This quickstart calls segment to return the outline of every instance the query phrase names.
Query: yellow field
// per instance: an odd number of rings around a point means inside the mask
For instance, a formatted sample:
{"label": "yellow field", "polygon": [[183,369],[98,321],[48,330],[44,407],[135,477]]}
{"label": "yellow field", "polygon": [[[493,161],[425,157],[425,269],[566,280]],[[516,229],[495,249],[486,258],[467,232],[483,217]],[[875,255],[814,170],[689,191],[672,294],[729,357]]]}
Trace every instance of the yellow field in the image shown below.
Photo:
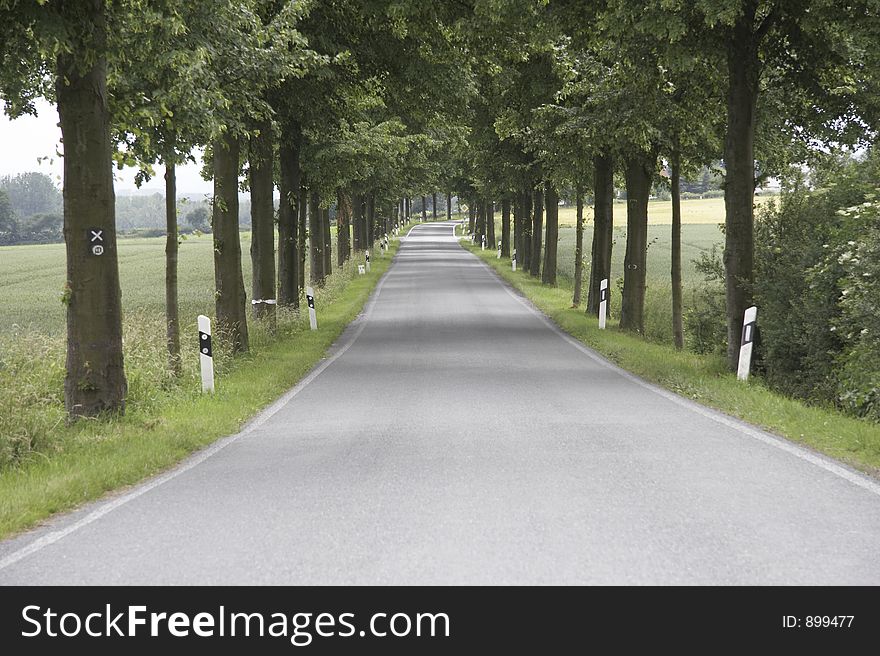
{"label": "yellow field", "polygon": [[[723,198],[682,200],[682,224],[719,224],[724,222],[725,212]],[[649,206],[649,224],[654,225],[671,224],[671,201],[650,201]],[[567,225],[574,226],[576,222],[576,209],[572,207],[560,207],[559,218],[560,225]],[[625,220],[626,207],[625,202],[616,202],[614,206],[615,223],[621,225]],[[761,196],[755,198],[757,206],[765,202],[773,196]],[[592,218],[591,210],[585,214],[588,220]]]}

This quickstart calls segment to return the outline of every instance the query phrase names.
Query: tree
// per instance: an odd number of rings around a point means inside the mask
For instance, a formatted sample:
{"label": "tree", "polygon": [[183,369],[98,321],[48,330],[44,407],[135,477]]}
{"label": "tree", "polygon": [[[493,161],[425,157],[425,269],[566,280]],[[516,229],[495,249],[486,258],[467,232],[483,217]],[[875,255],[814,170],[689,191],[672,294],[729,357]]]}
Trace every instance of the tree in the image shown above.
{"label": "tree", "polygon": [[57,100],[64,149],[64,231],[67,261],[67,277],[64,299],[67,309],[67,355],[65,385],[65,405],[70,417],[93,416],[105,411],[124,411],[127,388],[123,362],[121,307],[117,254],[109,111],[107,104],[108,22],[123,30],[129,7],[125,2],[109,5],[102,0],[88,0],[76,3],[23,4],[6,0],[0,6],[0,94],[7,102],[5,111],[13,117],[34,112],[33,99],[41,95]]}
{"label": "tree", "polygon": [[0,189],[0,244],[13,244],[17,242],[19,238],[18,233],[18,224],[7,193],[4,189]]}
{"label": "tree", "polygon": [[0,178],[0,190],[5,191],[12,209],[19,218],[26,219],[37,214],[57,214],[63,212],[63,200],[62,195],[48,175],[37,172],[29,172]]}
{"label": "tree", "polygon": [[211,228],[210,223],[210,210],[205,204],[199,204],[185,215],[184,222],[194,230],[202,232],[210,232]]}
{"label": "tree", "polygon": [[252,234],[251,245],[253,310],[255,319],[266,321],[271,332],[275,330],[275,297],[276,281],[274,235],[275,229],[273,158],[273,144],[272,127],[270,121],[263,121],[258,123],[249,141],[249,182],[251,198],[251,214]]}
{"label": "tree", "polygon": [[706,57],[723,75],[723,97],[727,108],[724,143],[725,239],[724,261],[726,290],[728,366],[735,370],[739,356],[744,310],[752,303],[754,274],[754,190],[758,180],[787,161],[802,159],[819,144],[862,144],[880,122],[880,108],[877,103],[880,75],[875,57],[876,29],[880,8],[874,2],[838,3],[815,0],[794,3],[777,0],[718,0],[680,5],[673,10],[664,0],[647,0],[637,3],[618,1],[618,9],[635,18],[629,28],[641,38],[665,43],[667,58]]}

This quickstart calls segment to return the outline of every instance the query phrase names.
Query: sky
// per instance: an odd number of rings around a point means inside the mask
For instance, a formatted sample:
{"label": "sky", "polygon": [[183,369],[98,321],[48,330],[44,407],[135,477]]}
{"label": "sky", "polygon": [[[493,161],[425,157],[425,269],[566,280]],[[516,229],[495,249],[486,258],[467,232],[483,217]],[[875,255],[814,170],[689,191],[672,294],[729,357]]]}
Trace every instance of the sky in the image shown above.
{"label": "sky", "polygon": [[[24,116],[13,121],[0,112],[0,177],[33,171],[42,172],[52,177],[60,188],[63,169],[62,158],[56,154],[61,151],[61,136],[56,106],[40,99],[36,104],[38,117]],[[197,154],[198,164],[189,164],[177,167],[177,187],[179,195],[212,193],[212,183],[202,179],[200,173],[201,161]],[[116,192],[135,191],[134,177],[137,170],[129,167],[120,172],[114,168]],[[155,166],[156,176],[141,187],[141,192],[164,192],[164,167]],[[47,161],[37,162],[40,157],[49,157]]]}

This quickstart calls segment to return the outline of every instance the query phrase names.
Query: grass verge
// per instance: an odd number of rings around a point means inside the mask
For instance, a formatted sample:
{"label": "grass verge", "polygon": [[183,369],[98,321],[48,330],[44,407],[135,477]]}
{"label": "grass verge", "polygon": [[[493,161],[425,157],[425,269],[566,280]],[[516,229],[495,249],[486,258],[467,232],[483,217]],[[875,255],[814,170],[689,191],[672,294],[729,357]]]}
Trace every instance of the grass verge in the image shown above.
{"label": "grass verge", "polygon": [[486,263],[566,332],[628,371],[683,396],[736,417],[839,460],[876,477],[880,477],[880,425],[846,416],[832,409],[813,406],[782,396],[766,388],[758,378],[742,383],[727,371],[723,359],[676,350],[671,346],[649,342],[611,327],[599,331],[597,319],[585,316],[582,308],[571,308],[572,286],[564,280],[556,287],[548,287],[522,271],[512,272],[509,259],[497,259],[495,251],[483,251],[464,240],[462,244]]}
{"label": "grass verge", "polygon": [[[284,320],[280,317],[277,339],[260,334],[258,326],[252,333],[252,353],[224,363],[214,396],[199,394],[196,371],[190,371],[178,388],[162,393],[152,402],[131,403],[125,416],[81,421],[67,428],[60,420],[51,432],[51,441],[42,448],[28,451],[15,465],[0,469],[0,539],[29,528],[54,513],[68,510],[118,488],[131,485],[171,467],[191,453],[225,435],[235,434],[246,421],[299,381],[317,363],[350,322],[360,313],[380,277],[387,269],[400,241],[392,240],[389,255],[374,256],[370,273],[360,277],[356,272],[356,263],[350,262],[331,276],[323,289],[316,291],[319,331],[309,331],[307,313],[292,313]],[[20,409],[20,422],[27,422],[30,415],[43,412],[64,415],[56,397],[47,408]]]}

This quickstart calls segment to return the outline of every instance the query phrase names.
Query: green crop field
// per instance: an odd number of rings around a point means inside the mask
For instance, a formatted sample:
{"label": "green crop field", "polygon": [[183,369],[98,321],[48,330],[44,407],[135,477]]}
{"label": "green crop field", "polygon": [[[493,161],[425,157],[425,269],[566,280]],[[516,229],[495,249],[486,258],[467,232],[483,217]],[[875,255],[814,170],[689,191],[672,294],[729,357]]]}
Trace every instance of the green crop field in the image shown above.
{"label": "green crop field", "polygon": [[[0,247],[0,333],[15,330],[37,331],[48,334],[63,332],[65,325],[65,311],[61,298],[65,277],[65,248],[63,244]],[[129,314],[138,311],[159,315],[164,315],[164,238],[124,238],[119,240],[119,266],[124,313]],[[213,314],[213,256],[211,235],[187,236],[180,245],[179,264],[179,286],[181,321],[194,323],[199,313]],[[245,281],[250,281],[250,233],[242,233],[242,264]]]}
{"label": "green crop field", "polygon": [[[682,223],[686,225],[691,224],[719,224],[724,223],[725,209],[723,198],[707,198],[682,200]],[[671,201],[654,200],[648,203],[649,225],[671,224]],[[574,226],[576,222],[576,209],[572,206],[560,207],[559,220],[561,226],[566,225]],[[614,204],[615,223],[619,225],[626,225],[626,201],[619,201]],[[759,196],[755,198],[757,207],[766,202],[774,196]],[[589,220],[592,215],[592,208],[586,208],[585,217]]]}

